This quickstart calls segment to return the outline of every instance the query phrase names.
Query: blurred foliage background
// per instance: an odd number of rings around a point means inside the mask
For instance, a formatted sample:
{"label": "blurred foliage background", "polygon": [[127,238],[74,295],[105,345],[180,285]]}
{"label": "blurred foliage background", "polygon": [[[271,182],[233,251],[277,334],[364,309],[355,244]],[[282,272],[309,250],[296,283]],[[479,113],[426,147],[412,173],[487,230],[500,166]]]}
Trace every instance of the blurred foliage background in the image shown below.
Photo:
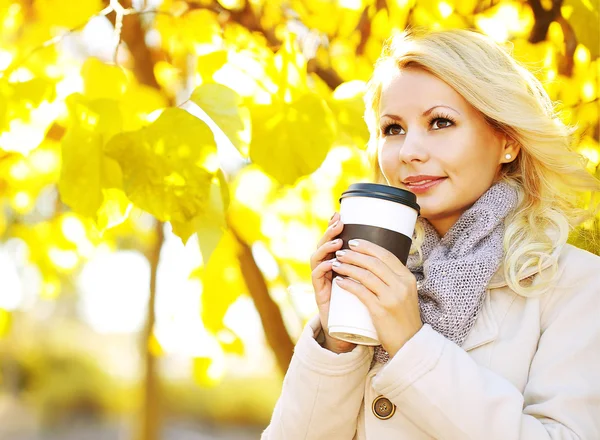
{"label": "blurred foliage background", "polygon": [[[257,438],[267,424],[295,343],[306,320],[316,311],[310,286],[309,258],[348,184],[370,178],[365,156],[366,132],[361,94],[385,39],[409,26],[478,29],[511,48],[513,55],[533,70],[556,102],[565,121],[578,126],[575,148],[588,159],[588,170],[600,177],[598,95],[600,73],[598,0],[288,0],[0,0],[0,437],[12,439],[154,439]],[[590,238],[600,230],[600,219],[594,219],[573,233],[570,242],[598,254]]]}

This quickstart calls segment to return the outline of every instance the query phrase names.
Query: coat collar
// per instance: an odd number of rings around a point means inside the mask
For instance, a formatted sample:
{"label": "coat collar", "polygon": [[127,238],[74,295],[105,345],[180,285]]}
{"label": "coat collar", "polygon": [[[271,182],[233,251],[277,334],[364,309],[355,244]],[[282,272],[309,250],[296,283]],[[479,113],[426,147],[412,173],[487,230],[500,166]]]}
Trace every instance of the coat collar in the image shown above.
{"label": "coat collar", "polygon": [[[494,304],[492,309],[492,289],[496,289],[509,285],[503,275],[503,266],[502,264],[488,285],[488,293],[485,295],[482,307],[473,327],[462,346],[465,351],[468,351],[494,341],[497,337],[499,332],[499,327],[496,316],[504,316],[517,297],[516,293],[509,295],[498,295],[494,297]],[[552,257],[545,260],[541,265],[529,268],[518,276],[519,281],[540,273],[552,265],[557,259],[564,246],[557,246],[552,253]]]}

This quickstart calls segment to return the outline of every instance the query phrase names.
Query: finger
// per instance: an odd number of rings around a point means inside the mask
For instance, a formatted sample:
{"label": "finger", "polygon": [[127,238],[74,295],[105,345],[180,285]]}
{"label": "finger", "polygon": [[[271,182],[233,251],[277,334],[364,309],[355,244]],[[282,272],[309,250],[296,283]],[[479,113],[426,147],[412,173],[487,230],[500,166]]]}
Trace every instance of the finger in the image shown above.
{"label": "finger", "polygon": [[330,241],[337,237],[341,232],[343,228],[343,223],[339,220],[335,220],[326,230],[320,241],[318,243],[317,248],[321,246],[328,241]]}
{"label": "finger", "polygon": [[343,263],[349,264],[363,268],[374,274],[388,286],[391,286],[397,278],[395,273],[391,270],[389,266],[384,263],[379,259],[370,255],[364,254],[348,249],[337,250],[335,254],[338,260]]}
{"label": "finger", "polygon": [[380,308],[376,295],[365,286],[351,279],[339,277],[335,277],[334,280],[339,286],[350,293],[354,294],[368,309],[372,316],[378,316],[377,313]]}
{"label": "finger", "polygon": [[327,259],[330,259],[336,250],[340,249],[343,244],[342,239],[336,239],[325,243],[316,250],[311,256],[310,260],[311,268],[315,268],[319,263]]}
{"label": "finger", "polygon": [[351,239],[348,243],[350,250],[375,257],[381,261],[395,273],[401,276],[413,275],[400,260],[392,253],[386,249],[374,243],[361,239]]}
{"label": "finger", "polygon": [[[333,260],[326,260],[321,263],[312,271],[311,276],[314,286],[318,292],[322,286],[325,282],[325,277],[327,273],[331,271],[331,265]],[[317,299],[317,304],[320,305],[327,302],[330,298],[320,298],[319,295],[316,295]]]}
{"label": "finger", "polygon": [[328,223],[328,227],[329,226],[335,222],[335,221],[339,220],[339,216],[338,212],[334,212],[334,213],[330,219]]}
{"label": "finger", "polygon": [[357,281],[373,292],[377,295],[384,292],[387,286],[380,278],[373,273],[363,268],[349,264],[343,263],[338,260],[332,262],[332,270],[337,273],[351,278]]}

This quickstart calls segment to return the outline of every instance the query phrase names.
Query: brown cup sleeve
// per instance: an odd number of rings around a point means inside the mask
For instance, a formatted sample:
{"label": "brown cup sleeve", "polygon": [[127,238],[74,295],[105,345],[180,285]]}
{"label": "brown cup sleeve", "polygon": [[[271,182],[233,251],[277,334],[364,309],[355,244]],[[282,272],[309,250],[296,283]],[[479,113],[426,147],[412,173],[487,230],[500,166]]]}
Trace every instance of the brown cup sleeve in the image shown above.
{"label": "brown cup sleeve", "polygon": [[352,239],[362,239],[376,244],[386,249],[392,253],[405,265],[407,261],[412,242],[412,238],[398,232],[387,229],[369,225],[355,224],[344,224],[343,231],[335,238],[341,238],[343,241],[342,249],[349,249],[348,241]]}

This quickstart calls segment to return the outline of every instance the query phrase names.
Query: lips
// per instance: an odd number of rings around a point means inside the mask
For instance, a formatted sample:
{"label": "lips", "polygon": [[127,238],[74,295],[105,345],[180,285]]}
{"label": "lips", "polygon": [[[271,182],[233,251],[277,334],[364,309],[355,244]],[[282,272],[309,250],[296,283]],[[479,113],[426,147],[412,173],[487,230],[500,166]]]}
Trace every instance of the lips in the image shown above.
{"label": "lips", "polygon": [[447,178],[445,177],[443,178],[431,179],[427,179],[422,181],[411,183],[405,183],[407,189],[414,193],[422,193],[437,185]]}
{"label": "lips", "polygon": [[446,177],[441,177],[437,178],[434,178],[424,179],[417,181],[405,182],[406,185],[411,186],[423,186],[430,183],[435,181],[444,179]]}

